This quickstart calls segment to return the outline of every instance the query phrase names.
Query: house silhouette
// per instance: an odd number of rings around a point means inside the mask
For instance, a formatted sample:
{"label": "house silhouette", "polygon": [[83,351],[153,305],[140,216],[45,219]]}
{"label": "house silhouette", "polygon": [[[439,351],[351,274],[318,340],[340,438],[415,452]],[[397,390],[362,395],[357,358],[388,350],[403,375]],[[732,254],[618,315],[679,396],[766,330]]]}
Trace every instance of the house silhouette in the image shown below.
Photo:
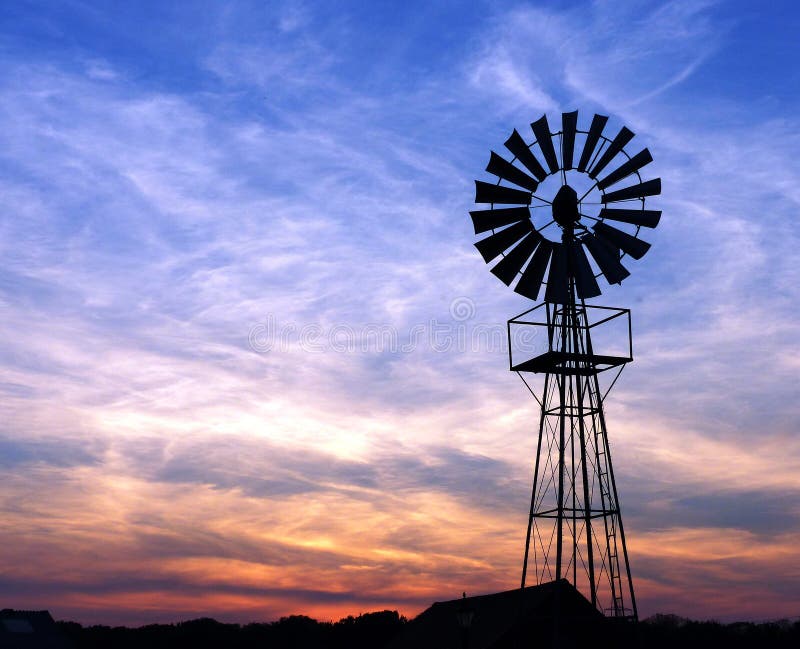
{"label": "house silhouette", "polygon": [[30,611],[7,609],[1,609],[0,614],[0,648],[5,649],[72,649],[72,643],[62,635],[54,620],[48,611]]}
{"label": "house silhouette", "polygon": [[408,624],[401,634],[386,645],[386,649],[513,649],[532,646],[546,648],[554,647],[567,648],[590,645],[595,648],[629,646],[633,641],[631,624],[618,624],[606,618],[565,579],[526,588],[435,603]]}

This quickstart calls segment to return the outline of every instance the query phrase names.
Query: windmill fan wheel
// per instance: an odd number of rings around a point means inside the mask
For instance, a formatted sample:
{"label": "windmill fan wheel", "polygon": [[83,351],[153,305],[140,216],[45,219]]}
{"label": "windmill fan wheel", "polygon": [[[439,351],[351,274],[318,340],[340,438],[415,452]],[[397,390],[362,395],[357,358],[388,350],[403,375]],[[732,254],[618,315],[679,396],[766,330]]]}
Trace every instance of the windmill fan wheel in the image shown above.
{"label": "windmill fan wheel", "polygon": [[[529,144],[515,128],[504,144],[511,160],[492,151],[486,171],[497,178],[494,182],[476,181],[476,203],[489,204],[489,208],[470,212],[476,236],[490,233],[475,244],[486,263],[496,262],[490,271],[509,286],[516,281],[515,292],[534,300],[538,299],[542,285],[546,287],[544,299],[549,302],[566,303],[572,286],[580,299],[591,298],[602,294],[597,280],[602,275],[609,284],[620,284],[630,273],[622,262],[625,256],[640,260],[651,246],[639,236],[642,228],[656,228],[662,212],[646,208],[646,199],[661,193],[661,179],[642,180],[641,170],[653,160],[647,147],[632,155],[625,149],[635,135],[625,126],[611,139],[603,132],[609,117],[595,114],[587,131],[578,128],[578,111],[562,114],[561,130],[552,132],[545,115],[530,124],[534,140]],[[575,166],[576,146],[581,153]]]}

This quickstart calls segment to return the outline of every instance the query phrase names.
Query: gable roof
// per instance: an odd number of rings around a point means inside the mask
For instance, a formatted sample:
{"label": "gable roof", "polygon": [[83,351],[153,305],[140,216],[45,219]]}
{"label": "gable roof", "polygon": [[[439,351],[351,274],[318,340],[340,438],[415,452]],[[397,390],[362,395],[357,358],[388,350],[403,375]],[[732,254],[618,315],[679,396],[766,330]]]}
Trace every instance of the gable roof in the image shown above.
{"label": "gable roof", "polygon": [[[573,636],[578,629],[595,629],[605,618],[566,579],[525,588],[435,603],[408,624],[403,633],[388,644],[386,649],[462,649],[466,638],[469,649],[501,649],[517,646],[517,639],[537,638],[537,644],[552,637],[555,610],[559,610],[563,635]],[[472,623],[466,632],[459,626],[458,613],[465,610],[473,611]]]}

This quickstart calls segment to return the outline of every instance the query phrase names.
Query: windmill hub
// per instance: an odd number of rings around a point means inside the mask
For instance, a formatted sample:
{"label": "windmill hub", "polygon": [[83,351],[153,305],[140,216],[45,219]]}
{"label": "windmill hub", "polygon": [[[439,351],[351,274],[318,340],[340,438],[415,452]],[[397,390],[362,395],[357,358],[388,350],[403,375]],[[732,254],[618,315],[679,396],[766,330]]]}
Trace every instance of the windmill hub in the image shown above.
{"label": "windmill hub", "polygon": [[578,199],[577,192],[566,184],[561,186],[554,198],[552,205],[553,217],[556,222],[564,228],[571,228],[575,222],[580,221],[580,214],[578,206]]}

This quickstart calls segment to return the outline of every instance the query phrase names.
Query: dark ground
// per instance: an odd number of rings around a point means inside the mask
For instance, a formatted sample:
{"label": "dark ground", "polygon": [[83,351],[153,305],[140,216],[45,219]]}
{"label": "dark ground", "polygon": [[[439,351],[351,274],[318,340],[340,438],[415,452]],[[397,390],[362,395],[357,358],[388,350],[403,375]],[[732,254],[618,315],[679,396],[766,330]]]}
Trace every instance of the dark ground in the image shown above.
{"label": "dark ground", "polygon": [[[226,624],[207,618],[167,625],[150,625],[136,628],[97,626],[85,627],[73,622],[58,622],[59,629],[73,641],[75,649],[96,649],[112,647],[116,649],[178,649],[219,648],[298,649],[378,649],[402,630],[407,621],[395,611],[384,611],[346,618],[334,623],[317,621],[305,616],[286,617],[272,623]],[[750,648],[763,649],[800,647],[800,620],[763,623],[741,623],[725,624],[693,621],[669,615],[658,615],[638,624],[639,646],[646,649],[674,648],[685,649],[721,647],[727,649]]]}

